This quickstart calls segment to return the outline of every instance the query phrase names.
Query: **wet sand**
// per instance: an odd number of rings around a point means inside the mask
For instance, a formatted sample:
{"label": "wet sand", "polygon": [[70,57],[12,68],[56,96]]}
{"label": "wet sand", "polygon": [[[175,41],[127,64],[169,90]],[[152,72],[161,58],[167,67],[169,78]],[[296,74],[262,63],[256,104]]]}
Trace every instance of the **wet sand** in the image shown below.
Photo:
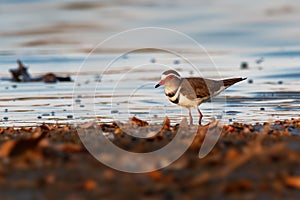
{"label": "wet sand", "polygon": [[[175,162],[166,168],[149,173],[133,174],[116,171],[102,164],[92,157],[82,144],[78,136],[76,128],[68,125],[49,125],[45,124],[35,127],[24,127],[15,129],[11,127],[0,129],[0,187],[1,199],[94,199],[98,198],[123,199],[201,199],[218,199],[222,198],[240,199],[285,198],[296,199],[300,197],[300,136],[300,119],[287,120],[261,124],[247,124],[235,123],[231,125],[215,124],[216,128],[222,129],[221,136],[213,149],[206,157],[199,159],[198,152],[207,131],[208,125],[199,127],[192,144],[184,154]],[[114,123],[89,123],[82,126],[87,134],[91,131],[99,129],[113,136],[111,140],[117,145],[125,149],[135,152],[146,152],[160,147],[168,143],[174,137],[179,125],[173,125],[167,120],[162,130],[154,138],[138,139],[127,135]],[[146,125],[147,123],[136,119],[129,126],[137,127]],[[188,130],[182,134],[189,134]]]}
{"label": "wet sand", "polygon": [[[2,48],[0,52],[0,69],[1,89],[0,107],[4,112],[0,119],[0,127],[21,126],[34,126],[44,123],[70,123],[98,118],[102,122],[125,121],[130,117],[135,116],[148,121],[159,122],[167,115],[175,125],[187,112],[169,102],[164,96],[162,89],[154,90],[153,86],[158,80],[162,72],[172,67],[185,76],[202,76],[213,79],[240,77],[249,77],[246,81],[228,89],[221,94],[226,102],[201,105],[206,123],[214,116],[211,111],[223,116],[224,123],[240,122],[250,123],[288,119],[293,116],[299,118],[299,86],[299,57],[298,25],[300,2],[293,0],[283,3],[279,1],[274,2],[264,1],[257,4],[243,2],[239,3],[234,0],[230,0],[227,7],[221,2],[204,3],[200,1],[171,1],[163,2],[156,0],[147,1],[101,2],[90,1],[84,2],[72,2],[28,0],[28,1],[15,0],[1,3],[2,28],[0,32]],[[77,83],[64,83],[55,85],[35,84],[21,84],[8,82],[9,74],[8,69],[16,67],[16,59],[21,59],[35,77],[50,72],[64,76],[70,76]],[[139,32],[127,35],[126,40],[122,39],[94,49],[96,45],[123,31],[138,27],[157,27],[174,29],[197,41],[204,49],[196,47],[177,35],[161,33],[155,37]],[[137,48],[135,43],[144,44],[141,48]],[[189,62],[193,63],[198,69],[192,68]],[[246,63],[247,67],[241,68],[241,63]],[[165,52],[165,47],[173,52]],[[74,88],[78,94],[73,95]],[[92,50],[92,55],[88,57]]]}

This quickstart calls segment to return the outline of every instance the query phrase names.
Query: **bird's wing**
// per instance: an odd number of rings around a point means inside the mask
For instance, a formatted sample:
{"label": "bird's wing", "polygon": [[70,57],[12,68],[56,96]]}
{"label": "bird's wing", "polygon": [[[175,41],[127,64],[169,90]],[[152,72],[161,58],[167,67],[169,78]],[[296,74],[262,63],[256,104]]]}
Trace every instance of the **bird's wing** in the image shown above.
{"label": "bird's wing", "polygon": [[236,83],[244,80],[247,78],[234,78],[222,80],[215,80],[200,78],[194,78],[190,77],[192,78],[184,78],[181,84],[185,86],[181,89],[184,95],[191,99],[198,98],[206,100],[213,96],[214,96],[218,94],[227,88]]}
{"label": "bird's wing", "polygon": [[209,79],[199,78],[184,78],[182,82],[181,91],[181,93],[185,96],[190,99],[199,98],[204,99],[202,98],[207,99],[212,96],[216,94],[218,91],[222,90],[223,83],[221,81],[217,81]]}

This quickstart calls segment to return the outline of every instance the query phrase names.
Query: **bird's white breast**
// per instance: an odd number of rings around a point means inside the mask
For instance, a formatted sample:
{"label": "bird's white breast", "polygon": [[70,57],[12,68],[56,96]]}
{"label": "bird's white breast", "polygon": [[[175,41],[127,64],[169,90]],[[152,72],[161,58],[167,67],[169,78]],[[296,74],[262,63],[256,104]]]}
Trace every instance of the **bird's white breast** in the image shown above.
{"label": "bird's white breast", "polygon": [[178,105],[185,107],[196,107],[194,108],[198,107],[198,106],[202,101],[203,100],[195,99],[190,99],[185,96],[181,94],[180,93]]}

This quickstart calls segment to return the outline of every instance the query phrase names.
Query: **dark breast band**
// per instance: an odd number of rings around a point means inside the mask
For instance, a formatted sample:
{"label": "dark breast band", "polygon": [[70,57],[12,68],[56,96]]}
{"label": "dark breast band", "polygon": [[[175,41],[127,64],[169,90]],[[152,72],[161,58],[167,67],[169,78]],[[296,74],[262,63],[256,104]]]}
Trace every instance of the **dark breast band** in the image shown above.
{"label": "dark breast band", "polygon": [[165,95],[171,98],[175,95],[175,92],[170,92],[172,93],[168,93]]}
{"label": "dark breast band", "polygon": [[179,97],[181,95],[178,95],[178,97],[174,100],[169,99],[172,103],[177,104],[179,103]]}

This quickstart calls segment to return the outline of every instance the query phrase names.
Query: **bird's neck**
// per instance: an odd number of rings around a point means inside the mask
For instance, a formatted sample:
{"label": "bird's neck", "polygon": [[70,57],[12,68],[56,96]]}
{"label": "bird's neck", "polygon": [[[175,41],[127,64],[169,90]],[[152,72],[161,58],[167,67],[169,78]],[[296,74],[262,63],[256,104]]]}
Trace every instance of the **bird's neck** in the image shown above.
{"label": "bird's neck", "polygon": [[175,95],[179,88],[181,83],[181,78],[180,80],[174,81],[169,83],[165,85],[165,90],[164,88],[165,94],[169,97],[171,97]]}

